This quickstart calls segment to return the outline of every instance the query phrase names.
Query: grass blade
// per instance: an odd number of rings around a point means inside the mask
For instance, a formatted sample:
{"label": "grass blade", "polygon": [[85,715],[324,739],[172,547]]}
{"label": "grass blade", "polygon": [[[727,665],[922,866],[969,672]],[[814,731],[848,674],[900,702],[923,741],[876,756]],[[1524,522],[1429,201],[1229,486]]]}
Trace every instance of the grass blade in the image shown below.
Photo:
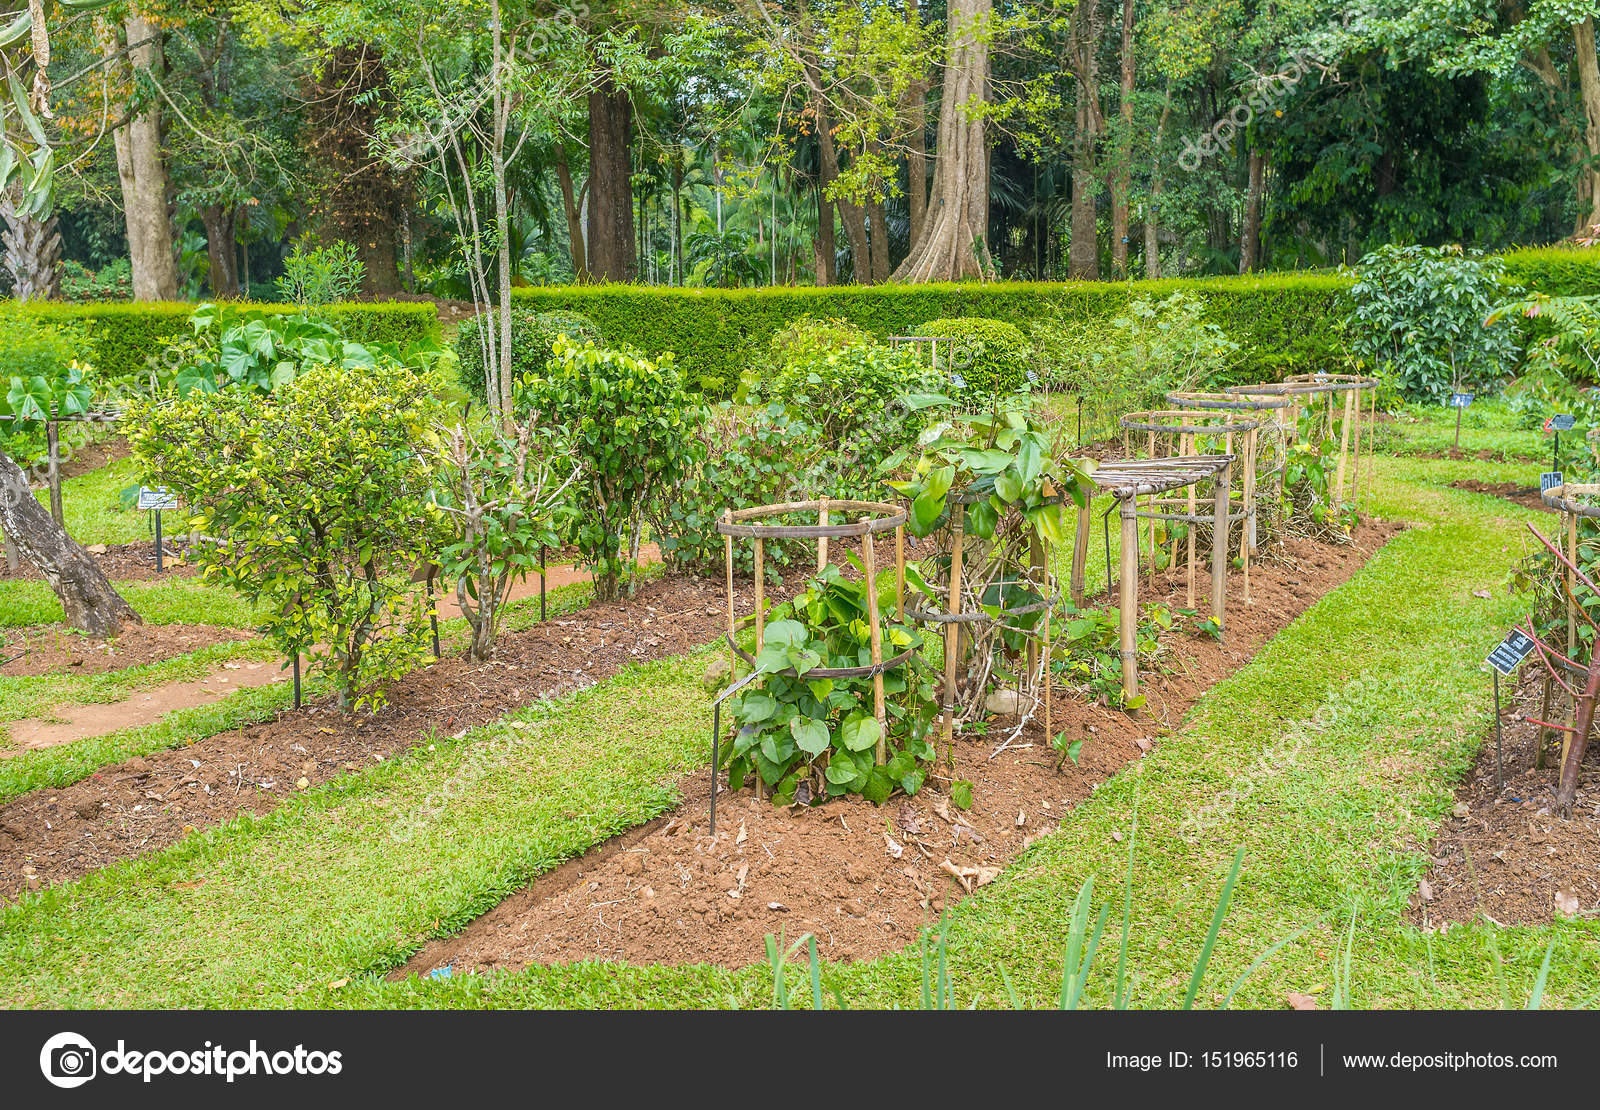
{"label": "grass blade", "polygon": [[1237,853],[1229,875],[1223,887],[1213,919],[1188,988],[1183,1009],[1188,1010],[1192,1009],[1212,951],[1230,903],[1233,889],[1241,868],[1245,848],[1241,845]]}

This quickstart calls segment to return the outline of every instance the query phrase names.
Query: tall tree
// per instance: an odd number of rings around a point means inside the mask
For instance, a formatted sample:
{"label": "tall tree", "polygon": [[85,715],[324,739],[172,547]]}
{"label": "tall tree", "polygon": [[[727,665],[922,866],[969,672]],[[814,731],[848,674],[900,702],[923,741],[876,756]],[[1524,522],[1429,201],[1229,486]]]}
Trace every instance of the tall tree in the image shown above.
{"label": "tall tree", "polygon": [[949,4],[947,57],[937,138],[935,175],[923,234],[894,274],[895,280],[916,282],[988,279],[995,273],[988,243],[989,206],[988,153],[986,145],[984,107],[988,97],[991,0],[954,0]]}
{"label": "tall tree", "polygon": [[107,25],[102,35],[109,67],[124,77],[134,114],[114,129],[113,137],[129,246],[134,300],[176,300],[179,292],[171,211],[171,184],[166,161],[161,102],[157,89],[165,74],[164,30],[137,9],[130,9],[120,28]]}

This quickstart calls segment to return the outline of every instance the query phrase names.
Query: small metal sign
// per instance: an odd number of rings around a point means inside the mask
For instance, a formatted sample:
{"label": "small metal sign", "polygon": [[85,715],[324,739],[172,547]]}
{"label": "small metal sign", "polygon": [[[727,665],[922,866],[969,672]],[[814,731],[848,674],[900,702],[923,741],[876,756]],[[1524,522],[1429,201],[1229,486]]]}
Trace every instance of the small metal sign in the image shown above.
{"label": "small metal sign", "polygon": [[179,498],[164,487],[156,489],[141,486],[138,494],[137,508],[141,511],[168,510],[178,508],[180,504]]}
{"label": "small metal sign", "polygon": [[1472,404],[1475,398],[1475,394],[1471,392],[1454,392],[1450,394],[1448,407],[1459,409],[1466,409]]}
{"label": "small metal sign", "polygon": [[1562,471],[1550,471],[1540,474],[1540,490],[1541,494],[1550,490],[1564,485],[1564,477]]}
{"label": "small metal sign", "polygon": [[1525,633],[1514,630],[1486,656],[1486,662],[1501,675],[1509,677],[1535,648],[1535,641]]}
{"label": "small metal sign", "polygon": [[1556,432],[1567,431],[1573,429],[1575,425],[1575,418],[1572,414],[1562,413],[1555,413],[1548,417],[1545,423],[1545,430]]}

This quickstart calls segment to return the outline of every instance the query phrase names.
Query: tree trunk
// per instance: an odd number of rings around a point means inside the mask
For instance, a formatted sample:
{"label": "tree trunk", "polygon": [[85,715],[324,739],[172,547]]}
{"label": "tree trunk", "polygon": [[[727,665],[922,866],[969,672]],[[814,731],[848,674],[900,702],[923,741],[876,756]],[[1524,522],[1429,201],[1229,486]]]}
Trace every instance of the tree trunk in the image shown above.
{"label": "tree trunk", "polygon": [[1097,281],[1100,277],[1097,235],[1096,201],[1098,189],[1096,166],[1097,145],[1103,127],[1098,91],[1096,58],[1099,32],[1099,17],[1097,4],[1079,4],[1073,11],[1070,32],[1077,91],[1075,114],[1069,256],[1069,278]]}
{"label": "tree trunk", "polygon": [[816,273],[815,277],[817,286],[830,286],[836,284],[836,245],[834,211],[831,203],[825,199],[823,186],[819,185],[815,192],[818,217],[818,228],[814,243]]}
{"label": "tree trunk", "polygon": [[1260,238],[1261,208],[1264,184],[1264,157],[1258,149],[1250,149],[1248,156],[1248,187],[1241,241],[1239,272],[1243,274],[1252,272],[1260,266]]}
{"label": "tree trunk", "polygon": [[237,227],[238,208],[232,206],[208,205],[199,212],[206,231],[209,267],[208,281],[213,297],[218,300],[237,299],[242,295],[238,268]]}
{"label": "tree trunk", "polygon": [[1122,16],[1119,113],[1121,122],[1116,163],[1110,183],[1112,207],[1112,269],[1114,279],[1123,280],[1128,277],[1129,231],[1129,195],[1131,191],[1131,170],[1133,122],[1133,96],[1135,87],[1134,24],[1134,0],[1124,0]]}
{"label": "tree trunk", "polygon": [[1573,27],[1576,51],[1576,59],[1584,121],[1584,141],[1589,160],[1583,171],[1583,179],[1579,189],[1579,196],[1588,213],[1587,222],[1589,226],[1600,225],[1600,63],[1597,59],[1594,23],[1591,17]]}
{"label": "tree trunk", "polygon": [[876,284],[887,281],[889,277],[889,248],[887,234],[887,222],[884,202],[880,199],[872,202],[867,211],[870,219],[871,255],[871,281]]}
{"label": "tree trunk", "polygon": [[9,456],[0,451],[0,528],[18,547],[22,555],[44,575],[64,607],[68,625],[99,639],[119,634],[124,623],[141,623],[141,619],[116,591],[91,556],[58,525],[30,491],[25,474]]}
{"label": "tree trunk", "polygon": [[923,233],[893,276],[896,280],[918,282],[988,279],[994,274],[988,243],[988,162],[983,114],[963,112],[962,105],[988,101],[989,52],[986,36],[973,30],[987,21],[992,11],[992,0],[951,0],[949,5],[948,56],[937,140],[935,177]]}
{"label": "tree trunk", "polygon": [[[920,240],[925,221],[927,206],[927,162],[926,129],[927,101],[930,84],[926,79],[913,81],[907,91],[907,118],[909,130],[907,144],[908,205],[910,226],[909,241],[914,244]],[[906,0],[906,22],[913,27],[921,26],[917,0]]]}
{"label": "tree trunk", "polygon": [[587,260],[590,274],[600,281],[631,282],[637,274],[631,181],[631,139],[632,109],[629,95],[605,78],[588,95],[590,158]]}
{"label": "tree trunk", "polygon": [[5,249],[4,266],[12,278],[14,298],[20,301],[59,299],[60,293],[62,240],[58,230],[58,220],[53,212],[45,218],[23,214],[20,210],[20,189],[14,186],[0,196],[0,215],[6,226],[0,237]]}
{"label": "tree trunk", "polygon": [[1172,104],[1172,87],[1169,81],[1167,88],[1153,143],[1150,195],[1144,219],[1145,267],[1146,277],[1152,281],[1161,278],[1161,267],[1159,251],[1159,228],[1160,202],[1163,191],[1161,153],[1165,130],[1170,116]]}
{"label": "tree trunk", "polygon": [[[112,132],[129,244],[134,299],[144,301],[177,300],[178,288],[174,238],[168,206],[169,180],[163,150],[160,100],[149,99],[143,112]],[[162,32],[142,15],[130,14],[124,23],[129,61],[134,69],[147,71],[160,80],[165,68]]]}

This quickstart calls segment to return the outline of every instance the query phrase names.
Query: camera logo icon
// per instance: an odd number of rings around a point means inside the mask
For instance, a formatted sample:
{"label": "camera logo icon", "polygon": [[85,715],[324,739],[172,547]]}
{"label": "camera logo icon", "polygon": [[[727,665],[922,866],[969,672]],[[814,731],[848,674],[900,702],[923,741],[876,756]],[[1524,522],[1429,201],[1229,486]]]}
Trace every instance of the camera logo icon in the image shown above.
{"label": "camera logo icon", "polygon": [[97,1055],[94,1046],[79,1034],[64,1032],[53,1036],[46,1041],[40,1053],[40,1068],[47,1081],[59,1088],[76,1088],[94,1078],[97,1072]]}

